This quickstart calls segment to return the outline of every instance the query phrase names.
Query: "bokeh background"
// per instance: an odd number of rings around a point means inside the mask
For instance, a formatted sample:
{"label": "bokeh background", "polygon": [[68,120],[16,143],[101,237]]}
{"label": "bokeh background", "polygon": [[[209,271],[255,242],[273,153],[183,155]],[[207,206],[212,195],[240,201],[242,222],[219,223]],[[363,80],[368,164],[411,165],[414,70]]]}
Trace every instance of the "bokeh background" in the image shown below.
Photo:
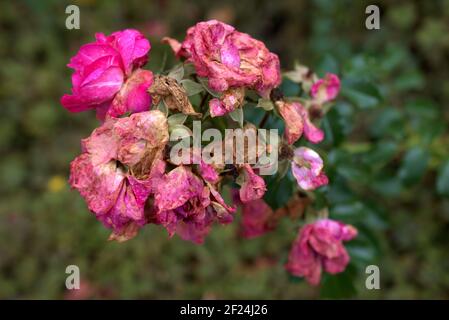
{"label": "bokeh background", "polygon": [[[194,298],[254,298],[258,299],[343,298],[438,298],[449,298],[449,107],[449,1],[353,1],[349,0],[281,1],[252,0],[228,2],[174,0],[142,1],[29,1],[0,1],[0,298]],[[133,240],[120,244],[106,241],[109,233],[88,211],[82,198],[67,185],[69,163],[80,151],[79,139],[88,136],[98,123],[92,113],[70,114],[59,104],[60,96],[69,90],[71,70],[65,66],[81,44],[91,41],[96,31],[108,33],[125,28],[137,28],[150,38],[153,46],[148,67],[157,73],[166,56],[168,67],[175,61],[167,46],[160,43],[161,36],[168,35],[182,39],[187,27],[208,18],[220,19],[264,41],[271,50],[279,54],[284,71],[292,68],[295,61],[308,65],[320,74],[328,70],[340,74],[344,82],[341,97],[323,122],[327,137],[318,149],[325,157],[331,185],[317,193],[331,204],[331,217],[355,224],[361,232],[359,239],[348,245],[352,261],[347,271],[339,276],[325,276],[321,287],[312,288],[303,281],[290,277],[283,268],[290,246],[296,234],[287,220],[276,231],[251,241],[238,237],[237,224],[214,228],[204,245],[198,246],[175,238],[168,240],[164,228],[148,226]],[[82,289],[76,293],[65,290],[66,265],[77,264],[81,269]],[[365,29],[365,7],[375,3],[381,8],[381,30]],[[381,272],[381,290],[365,289],[365,266],[377,264]],[[71,3],[79,5],[81,12],[81,30],[67,30],[65,8]],[[291,190],[281,186],[275,197],[280,203]],[[282,89],[295,91],[294,84],[285,82]]]}

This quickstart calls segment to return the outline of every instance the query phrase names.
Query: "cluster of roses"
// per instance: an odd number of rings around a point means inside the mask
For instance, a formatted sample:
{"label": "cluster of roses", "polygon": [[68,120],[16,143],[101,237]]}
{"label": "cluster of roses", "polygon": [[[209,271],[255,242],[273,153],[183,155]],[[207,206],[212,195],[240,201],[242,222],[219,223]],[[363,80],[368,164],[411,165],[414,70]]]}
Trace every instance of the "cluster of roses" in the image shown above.
{"label": "cluster of roses", "polygon": [[[262,99],[271,100],[275,113],[285,120],[285,138],[281,147],[288,149],[293,174],[302,190],[312,190],[329,182],[323,171],[323,161],[315,151],[305,147],[293,148],[293,144],[303,136],[312,143],[323,141],[324,133],[313,122],[314,114],[319,113],[323,106],[337,96],[341,83],[336,75],[328,74],[320,80],[312,72],[296,72],[297,81],[309,85],[310,100],[302,103],[284,98],[277,89],[281,81],[280,64],[277,55],[269,51],[263,43],[219,21],[211,20],[191,27],[182,43],[170,38],[165,38],[177,57],[184,60],[184,65],[193,65],[195,73],[189,76],[198,83],[206,80],[207,91],[201,101],[209,104],[208,114],[203,117],[202,110],[195,110],[184,87],[172,77],[142,69],[146,62],[151,45],[139,31],[129,29],[113,33],[109,36],[100,33],[96,35],[96,41],[82,46],[67,66],[75,70],[72,76],[72,94],[62,96],[61,103],[71,113],[94,109],[102,124],[87,138],[82,140],[82,154],[71,163],[70,183],[85,199],[89,208],[105,226],[112,229],[110,239],[124,241],[134,237],[142,226],[149,223],[160,224],[166,228],[170,236],[176,233],[185,240],[202,243],[214,223],[231,223],[238,205],[242,210],[242,234],[246,237],[254,237],[273,229],[277,214],[262,200],[267,189],[264,179],[257,174],[257,169],[248,164],[234,165],[232,177],[240,184],[240,189],[233,192],[234,205],[227,205],[220,194],[224,177],[229,175],[229,167],[222,164],[209,164],[202,161],[198,164],[174,165],[167,156],[170,129],[166,114],[156,107],[163,101],[171,114],[179,113],[203,119],[223,116],[243,107],[247,92],[256,92]],[[349,261],[349,256],[342,243],[355,237],[357,232],[353,227],[328,219],[319,219],[301,228],[290,253],[287,269],[296,276],[303,276],[312,284],[319,283],[322,269],[333,274],[344,270]],[[197,154],[192,148],[192,159]]]}

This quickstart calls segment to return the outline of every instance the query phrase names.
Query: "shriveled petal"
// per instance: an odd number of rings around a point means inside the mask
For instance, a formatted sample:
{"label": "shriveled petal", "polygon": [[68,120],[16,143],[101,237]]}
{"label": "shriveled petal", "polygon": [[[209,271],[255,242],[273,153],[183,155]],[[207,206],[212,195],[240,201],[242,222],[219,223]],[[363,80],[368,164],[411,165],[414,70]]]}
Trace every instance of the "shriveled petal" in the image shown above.
{"label": "shriveled petal", "polygon": [[174,110],[178,110],[184,114],[196,116],[201,116],[201,113],[197,113],[194,109],[188,97],[186,90],[174,79],[170,77],[161,75],[156,75],[154,78],[154,82],[149,89],[154,104],[158,105],[161,100],[163,100],[165,104],[169,109]]}
{"label": "shriveled petal", "polygon": [[116,165],[115,161],[111,161],[105,164],[95,166],[92,162],[89,154],[84,153],[72,161],[70,168],[70,178],[69,182],[71,186],[79,191],[81,195],[86,201],[88,206],[91,211],[99,215],[105,214],[114,206],[122,185],[125,179],[125,175]]}
{"label": "shriveled petal", "polygon": [[240,189],[240,198],[243,203],[262,198],[265,193],[266,189],[266,185],[264,179],[254,173],[254,172],[250,165],[245,164],[241,167],[244,171],[244,181]]}
{"label": "shriveled petal", "polygon": [[182,52],[181,50],[182,48],[182,44],[178,41],[175,39],[168,37],[164,37],[162,40],[162,42],[168,44],[171,48],[174,53],[177,57],[181,56]]}
{"label": "shriveled petal", "polygon": [[84,153],[73,161],[71,165],[71,170],[70,183],[74,189],[75,187],[85,199],[89,208],[105,226],[113,229],[116,235],[123,235],[124,230],[132,221],[141,226],[146,223],[146,219],[144,215],[144,209],[145,203],[151,191],[149,181],[140,181],[131,176],[127,176],[117,165],[115,161],[111,161],[105,164],[94,165],[90,156],[88,153]]}
{"label": "shriveled petal", "polygon": [[311,88],[311,96],[321,102],[327,102],[335,99],[339,93],[341,85],[339,77],[336,75],[331,73],[327,73],[324,78],[325,79],[320,79],[313,84]]}
{"label": "shriveled petal", "polygon": [[233,89],[230,89],[223,93],[222,97],[220,99],[214,98],[209,101],[209,104],[211,117],[221,116],[228,113],[233,111],[243,105],[244,97],[245,92],[243,88],[237,88]]}
{"label": "shriveled petal", "polygon": [[298,185],[305,190],[312,190],[317,188],[328,183],[328,179],[326,175],[322,172],[323,166],[323,162],[319,155],[314,151],[308,148],[304,147],[300,147],[295,150],[294,154],[294,158],[292,162],[292,172],[297,181]]}
{"label": "shriveled petal", "polygon": [[125,226],[120,230],[114,230],[107,240],[111,241],[124,242],[129,240],[135,237],[141,227],[138,223],[131,221]]}
{"label": "shriveled petal", "polygon": [[219,178],[219,174],[218,173],[212,165],[210,164],[205,163],[203,160],[200,160],[199,169],[200,173],[204,180],[205,180],[211,183],[215,183],[218,182]]}
{"label": "shriveled petal", "polygon": [[275,225],[272,220],[274,213],[270,206],[262,199],[257,199],[243,204],[242,208],[242,212],[241,233],[243,237],[248,238],[252,238],[260,236],[274,229]]}
{"label": "shriveled petal", "polygon": [[135,114],[125,118],[109,118],[87,138],[82,141],[83,150],[92,156],[92,161],[96,164],[108,162],[112,159],[118,160],[123,164],[132,166],[146,158],[152,156],[150,160],[153,160],[158,150],[162,150],[167,142],[169,137],[167,120],[164,114],[157,110],[152,110]]}
{"label": "shriveled petal", "polygon": [[178,234],[183,240],[190,241],[196,244],[200,244],[204,243],[204,240],[210,231],[212,222],[212,220],[206,217],[202,222],[186,221],[180,221],[177,226],[176,230],[176,234]]}
{"label": "shriveled petal", "polygon": [[340,254],[332,258],[324,258],[323,263],[325,271],[331,274],[336,274],[344,271],[349,263],[350,259],[350,258],[345,248],[344,250],[344,247]]}
{"label": "shriveled petal", "polygon": [[302,116],[297,107],[298,103],[289,103],[280,101],[275,104],[278,106],[279,113],[285,122],[285,137],[288,144],[292,144],[296,142],[302,135],[304,127],[303,120]]}
{"label": "shriveled petal", "polygon": [[320,129],[314,125],[310,119],[308,110],[307,110],[300,104],[296,104],[295,106],[297,109],[303,120],[304,132],[306,139],[313,143],[317,143],[321,142],[324,138],[324,132]]}
{"label": "shriveled petal", "polygon": [[207,185],[211,193],[211,194],[217,203],[218,203],[227,211],[231,213],[233,213],[236,211],[236,207],[231,205],[231,206],[226,204],[222,196],[221,195],[210,183],[206,182]]}
{"label": "shriveled petal", "polygon": [[186,203],[190,199],[202,193],[203,189],[203,184],[199,178],[193,174],[190,170],[183,166],[179,166],[166,174],[161,182],[156,186],[155,195],[155,205],[159,210],[163,211],[176,209]]}
{"label": "shriveled petal", "polygon": [[316,254],[308,244],[308,238],[313,229],[313,225],[306,225],[299,231],[297,239],[293,243],[286,266],[287,271],[296,276],[301,277],[305,277],[308,282],[312,285],[318,285],[320,281],[322,268],[321,260],[318,254]]}
{"label": "shriveled petal", "polygon": [[319,219],[315,224],[315,230],[325,230],[331,234],[334,239],[340,240],[347,241],[351,240],[357,236],[357,229],[350,225],[345,224],[341,222],[329,219]]}

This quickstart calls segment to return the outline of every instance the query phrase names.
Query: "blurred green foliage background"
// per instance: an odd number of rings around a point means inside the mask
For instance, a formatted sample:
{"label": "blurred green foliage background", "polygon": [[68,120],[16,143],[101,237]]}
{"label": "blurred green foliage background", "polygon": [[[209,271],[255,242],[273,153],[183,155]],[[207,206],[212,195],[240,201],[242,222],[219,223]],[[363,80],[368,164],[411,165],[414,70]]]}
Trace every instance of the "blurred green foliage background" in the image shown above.
{"label": "blurred green foliage background", "polygon": [[[449,1],[371,1],[329,0],[245,1],[225,2],[175,0],[141,1],[73,1],[81,9],[81,30],[66,30],[65,25],[67,1],[1,1],[0,6],[0,195],[0,298],[273,298],[288,299],[311,298],[449,298],[449,125]],[[153,46],[147,68],[159,72],[166,55],[168,67],[175,62],[168,47],[160,43],[161,37],[167,35],[182,39],[187,27],[210,17],[225,21],[265,42],[270,49],[279,54],[284,71],[292,68],[295,61],[308,65],[320,74],[329,71],[341,74],[343,83],[341,97],[322,123],[328,137],[317,148],[324,155],[331,184],[317,193],[317,199],[330,203],[331,217],[355,224],[360,229],[360,237],[348,245],[352,261],[347,271],[339,276],[326,276],[321,287],[312,289],[303,281],[290,277],[282,268],[297,230],[284,221],[275,232],[252,240],[240,239],[237,233],[238,224],[214,229],[202,247],[175,238],[168,240],[164,228],[149,225],[134,239],[123,244],[107,242],[108,231],[89,213],[83,199],[67,185],[69,163],[80,151],[80,139],[87,136],[98,124],[93,113],[69,114],[59,103],[60,95],[69,91],[71,70],[65,66],[81,44],[92,41],[95,32],[110,32],[125,28],[137,28],[150,38]],[[66,265],[76,264],[81,268],[82,290],[70,293],[65,290]],[[381,290],[365,289],[365,266],[377,264],[381,271]],[[381,30],[365,29],[367,4],[377,4],[381,10]],[[289,190],[281,188],[272,200],[282,205]],[[296,90],[287,80],[282,87],[287,94]]]}

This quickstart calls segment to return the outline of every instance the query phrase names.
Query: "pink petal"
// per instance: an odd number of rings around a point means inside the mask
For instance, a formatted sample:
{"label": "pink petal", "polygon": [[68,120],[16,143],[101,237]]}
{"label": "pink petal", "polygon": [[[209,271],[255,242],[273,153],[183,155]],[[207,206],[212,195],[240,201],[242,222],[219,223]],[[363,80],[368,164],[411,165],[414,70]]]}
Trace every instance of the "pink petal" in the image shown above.
{"label": "pink petal", "polygon": [[331,73],[327,73],[324,78],[319,80],[312,85],[310,93],[312,97],[317,99],[322,102],[327,102],[335,99],[339,93],[341,84],[340,85],[340,80],[337,75]]}
{"label": "pink petal", "polygon": [[245,164],[242,167],[245,176],[244,181],[240,189],[240,200],[244,203],[262,198],[266,190],[265,181],[260,176],[256,175],[250,165]]}
{"label": "pink petal", "polygon": [[305,190],[312,190],[317,188],[328,183],[328,179],[326,175],[322,172],[323,166],[323,162],[319,155],[314,151],[308,148],[304,147],[300,147],[295,150],[294,154],[294,158],[292,164],[292,172],[297,181],[298,185]]}

